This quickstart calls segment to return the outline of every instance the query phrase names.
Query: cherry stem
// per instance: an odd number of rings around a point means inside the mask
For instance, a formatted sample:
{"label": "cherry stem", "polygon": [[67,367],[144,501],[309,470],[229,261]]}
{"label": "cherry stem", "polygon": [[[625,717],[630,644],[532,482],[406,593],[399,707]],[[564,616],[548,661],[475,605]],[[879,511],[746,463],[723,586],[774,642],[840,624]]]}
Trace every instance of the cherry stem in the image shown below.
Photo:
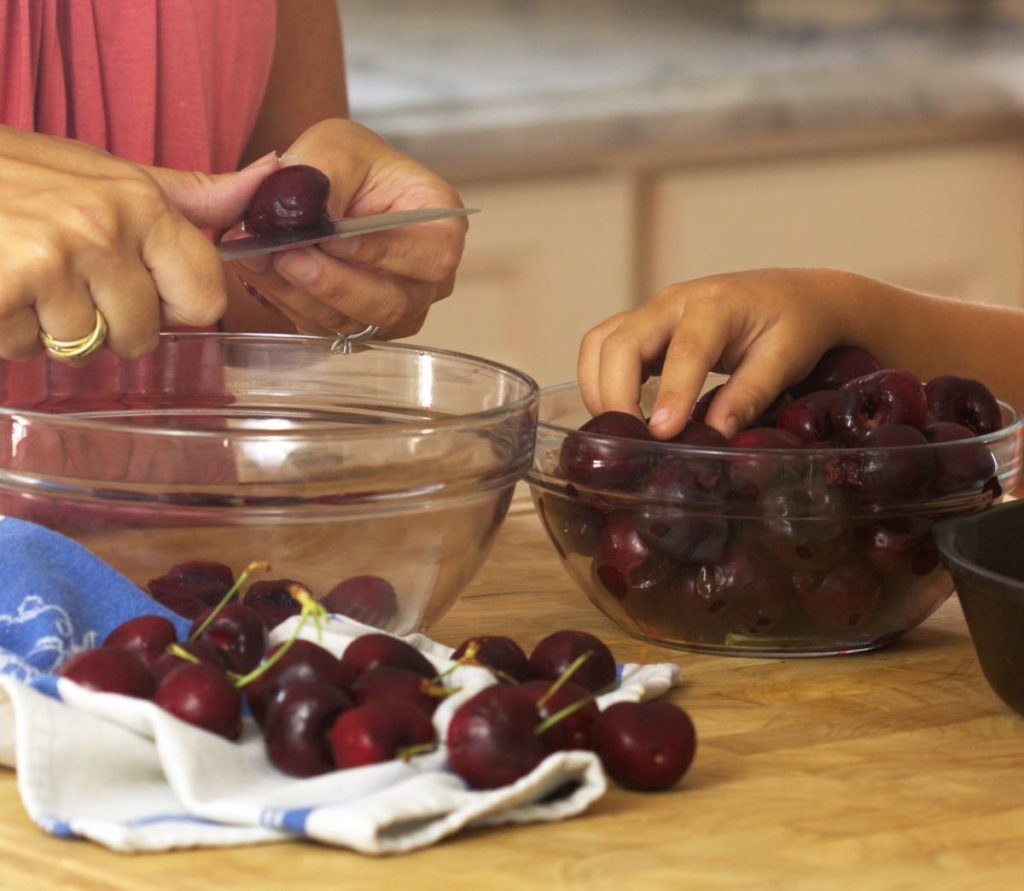
{"label": "cherry stem", "polygon": [[226,593],[196,630],[190,635],[189,640],[197,640],[223,609],[233,598],[252,574],[257,571],[267,571],[271,568],[267,561],[254,561],[247,565]]}
{"label": "cherry stem", "polygon": [[538,707],[543,707],[547,702],[571,677],[582,665],[585,661],[593,655],[593,651],[588,650],[576,658],[560,675],[551,685],[545,693],[538,701]]}
{"label": "cherry stem", "polygon": [[307,621],[312,619],[319,630],[319,619],[327,613],[326,609],[319,604],[308,590],[296,582],[288,586],[289,593],[301,606],[301,612],[299,620],[296,624],[291,635],[286,642],[275,650],[273,654],[247,674],[237,677],[234,681],[236,687],[240,688],[244,687],[261,676],[283,658],[294,645]]}
{"label": "cherry stem", "polygon": [[499,679],[513,685],[518,685],[518,680],[500,669],[485,665],[476,659],[480,646],[479,641],[473,640],[467,646],[463,655],[450,666],[433,679],[434,683],[439,684],[462,665],[468,665],[485,668]]}
{"label": "cherry stem", "polygon": [[587,695],[567,705],[544,720],[533,730],[538,737],[560,721],[586,706],[591,702],[597,699],[600,694],[597,692],[592,692]]}
{"label": "cherry stem", "polygon": [[175,642],[168,646],[166,651],[183,660],[192,664],[201,664],[201,660],[193,654],[189,652]]}
{"label": "cherry stem", "polygon": [[396,758],[403,761],[407,762],[417,755],[435,751],[438,745],[437,742],[431,742],[412,745],[400,748],[396,752]]}

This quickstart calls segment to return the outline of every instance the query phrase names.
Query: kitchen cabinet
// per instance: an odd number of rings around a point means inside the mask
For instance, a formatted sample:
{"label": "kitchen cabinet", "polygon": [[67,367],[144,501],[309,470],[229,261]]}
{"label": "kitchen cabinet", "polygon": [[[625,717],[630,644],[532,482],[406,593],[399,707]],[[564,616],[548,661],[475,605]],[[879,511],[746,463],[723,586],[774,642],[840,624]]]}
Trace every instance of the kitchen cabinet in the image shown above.
{"label": "kitchen cabinet", "polygon": [[611,173],[606,175],[554,177],[497,183],[458,185],[464,203],[483,212],[470,218],[470,229],[454,295],[433,307],[423,329],[410,341],[476,354],[505,362],[532,374],[543,386],[575,378],[577,349],[581,335],[600,320],[631,305],[635,297],[636,183],[632,175]]}
{"label": "kitchen cabinet", "polygon": [[573,379],[580,336],[594,323],[645,300],[666,284],[719,272],[766,266],[831,266],[853,270],[916,289],[979,301],[1024,306],[1024,143],[1015,139],[841,152],[819,152],[768,159],[754,155],[718,163],[623,167],[596,174],[456,183],[466,203],[484,211],[473,218],[454,296],[434,307],[423,330],[412,341],[489,356],[527,371],[543,385]]}
{"label": "kitchen cabinet", "polygon": [[1014,142],[969,146],[918,148],[874,153],[702,167],[666,172],[652,179],[646,232],[645,290],[651,293],[668,283],[731,270],[769,266],[830,266],[849,269],[916,289],[973,300],[1011,305],[1024,305],[1024,146]]}

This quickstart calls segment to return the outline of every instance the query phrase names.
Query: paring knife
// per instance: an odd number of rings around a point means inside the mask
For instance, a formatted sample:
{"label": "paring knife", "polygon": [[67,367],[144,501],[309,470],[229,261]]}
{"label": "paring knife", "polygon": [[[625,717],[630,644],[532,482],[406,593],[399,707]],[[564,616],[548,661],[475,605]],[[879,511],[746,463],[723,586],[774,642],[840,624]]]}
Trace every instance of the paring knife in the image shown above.
{"label": "paring knife", "polygon": [[222,260],[226,261],[275,252],[285,249],[314,245],[330,239],[352,237],[418,223],[470,215],[479,212],[475,209],[434,208],[391,212],[367,216],[344,218],[313,227],[277,232],[265,235],[253,235],[218,243],[217,247]]}

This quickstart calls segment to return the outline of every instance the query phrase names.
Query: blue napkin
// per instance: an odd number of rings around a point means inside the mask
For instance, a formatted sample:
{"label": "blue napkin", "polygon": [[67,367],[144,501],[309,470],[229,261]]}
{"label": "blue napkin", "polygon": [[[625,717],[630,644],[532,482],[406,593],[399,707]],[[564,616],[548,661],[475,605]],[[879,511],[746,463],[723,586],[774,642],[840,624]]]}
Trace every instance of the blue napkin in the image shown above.
{"label": "blue napkin", "polygon": [[180,637],[187,633],[190,622],[162,606],[123,575],[70,538],[33,523],[0,516],[0,553],[3,557],[3,569],[0,573],[0,673],[30,682],[44,678],[73,653],[101,644],[108,633],[123,621],[144,613],[161,614],[173,621]]}

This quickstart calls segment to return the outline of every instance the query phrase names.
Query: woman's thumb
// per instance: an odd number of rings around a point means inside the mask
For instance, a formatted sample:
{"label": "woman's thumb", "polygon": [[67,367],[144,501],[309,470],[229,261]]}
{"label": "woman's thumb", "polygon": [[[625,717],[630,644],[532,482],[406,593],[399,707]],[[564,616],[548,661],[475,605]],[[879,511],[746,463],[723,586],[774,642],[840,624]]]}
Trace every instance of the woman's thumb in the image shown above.
{"label": "woman's thumb", "polygon": [[208,229],[226,228],[239,221],[255,190],[264,178],[280,166],[276,154],[270,153],[240,171],[222,174],[210,174],[157,167],[145,168],[184,217],[198,227]]}

